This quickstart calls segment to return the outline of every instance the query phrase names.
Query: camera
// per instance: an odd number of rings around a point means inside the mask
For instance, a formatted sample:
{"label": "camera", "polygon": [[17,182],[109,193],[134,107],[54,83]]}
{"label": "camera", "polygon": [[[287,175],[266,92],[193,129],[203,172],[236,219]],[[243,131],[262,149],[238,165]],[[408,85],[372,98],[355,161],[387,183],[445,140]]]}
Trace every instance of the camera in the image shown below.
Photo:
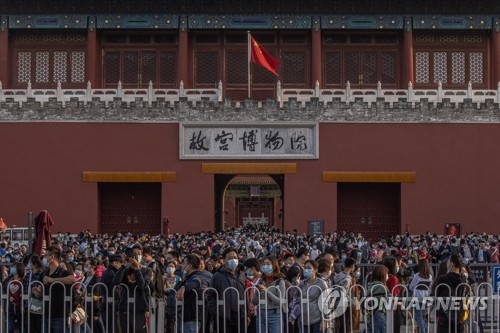
{"label": "camera", "polygon": [[132,247],[128,247],[127,249],[126,247],[125,254],[128,258],[135,258],[134,252]]}

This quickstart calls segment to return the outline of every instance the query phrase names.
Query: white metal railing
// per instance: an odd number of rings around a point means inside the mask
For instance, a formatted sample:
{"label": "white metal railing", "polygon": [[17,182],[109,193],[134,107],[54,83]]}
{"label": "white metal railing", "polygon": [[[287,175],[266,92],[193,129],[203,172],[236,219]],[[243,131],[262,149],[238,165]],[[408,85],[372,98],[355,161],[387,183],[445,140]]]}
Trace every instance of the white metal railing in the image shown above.
{"label": "white metal railing", "polygon": [[0,81],[0,102],[5,102],[8,98],[12,98],[14,102],[22,103],[26,103],[29,98],[34,98],[36,102],[48,102],[50,98],[56,98],[57,101],[63,103],[70,102],[71,98],[76,98],[86,104],[90,102],[95,98],[99,98],[101,102],[107,103],[112,101],[116,98],[121,98],[122,101],[127,103],[134,102],[140,98],[150,106],[161,98],[166,102],[172,102],[179,101],[183,96],[189,101],[200,101],[204,98],[208,98],[211,101],[222,101],[222,82],[220,81],[217,88],[209,89],[185,89],[182,81],[180,82],[179,89],[153,89],[153,85],[150,80],[148,88],[140,89],[133,89],[123,88],[119,81],[116,89],[103,88],[101,89],[92,89],[90,80],[87,84],[86,89],[62,89],[61,83],[58,83],[56,89],[32,89],[31,82],[28,82],[27,89],[3,89]]}
{"label": "white metal railing", "polygon": [[[64,333],[74,333],[82,331],[137,333],[193,332],[193,326],[197,327],[196,332],[205,333],[228,332],[240,333],[249,332],[249,325],[253,319],[257,333],[288,333],[299,329],[304,333],[313,332],[313,326],[338,327],[338,333],[351,333],[349,326],[356,313],[359,327],[353,329],[359,330],[377,325],[376,321],[381,320],[386,328],[384,332],[394,332],[397,324],[403,332],[415,332],[417,326],[431,332],[442,331],[456,332],[456,323],[460,321],[464,333],[486,332],[498,332],[500,328],[500,300],[494,285],[486,283],[471,286],[465,283],[454,287],[441,283],[433,289],[426,287],[425,294],[411,295],[407,285],[398,285],[390,292],[381,281],[378,287],[373,284],[354,284],[347,289],[337,285],[330,285],[330,279],[318,279],[311,285],[302,282],[298,285],[289,285],[281,278],[262,290],[262,278],[244,285],[242,274],[237,277],[243,283],[225,287],[207,286],[201,276],[191,277],[191,289],[178,298],[175,293],[184,285],[179,283],[175,289],[165,288],[161,297],[150,297],[150,290],[147,284],[122,284],[120,278],[129,279],[122,268],[117,274],[113,289],[109,290],[104,283],[99,282],[92,285],[82,285],[81,281],[73,285],[65,285],[60,282],[27,281],[23,286],[21,281],[11,281],[0,285],[0,331],[41,332],[54,331]],[[393,320],[397,310],[404,321]],[[467,317],[455,318],[464,314],[462,304],[468,310]],[[375,320],[376,311],[382,311]],[[131,270],[135,275],[143,273]],[[394,290],[400,290],[396,297]],[[119,299],[114,298],[119,293]]]}

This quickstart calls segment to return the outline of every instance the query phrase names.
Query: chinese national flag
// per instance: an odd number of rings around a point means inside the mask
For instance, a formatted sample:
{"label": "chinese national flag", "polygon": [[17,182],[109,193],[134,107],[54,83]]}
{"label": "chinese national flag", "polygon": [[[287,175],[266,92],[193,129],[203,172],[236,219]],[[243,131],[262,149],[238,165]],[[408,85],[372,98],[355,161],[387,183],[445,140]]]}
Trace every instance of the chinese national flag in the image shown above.
{"label": "chinese national flag", "polygon": [[254,63],[263,67],[274,74],[274,75],[278,76],[277,69],[279,65],[279,61],[276,59],[263,47],[250,35],[249,55],[250,61]]}
{"label": "chinese national flag", "polygon": [[0,232],[5,232],[7,229],[7,227],[4,221],[3,222],[3,218],[0,218]]}

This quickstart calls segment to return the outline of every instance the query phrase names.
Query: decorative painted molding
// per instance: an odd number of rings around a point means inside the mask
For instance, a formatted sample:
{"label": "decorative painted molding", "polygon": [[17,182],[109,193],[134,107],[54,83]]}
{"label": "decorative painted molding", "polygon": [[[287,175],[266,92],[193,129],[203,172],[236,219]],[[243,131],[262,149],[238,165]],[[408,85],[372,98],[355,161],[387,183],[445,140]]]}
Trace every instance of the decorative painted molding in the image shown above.
{"label": "decorative painted molding", "polygon": [[87,15],[20,15],[16,15],[14,16],[10,16],[8,21],[10,29],[87,29]]}
{"label": "decorative painted molding", "polygon": [[209,15],[190,15],[188,21],[188,25],[189,29],[218,29],[249,30],[265,29],[269,30],[274,29],[311,29],[312,21],[311,17],[302,15],[290,16],[276,15],[278,16],[239,16],[229,15],[225,16]]}
{"label": "decorative painted molding", "polygon": [[7,30],[8,26],[8,17],[6,16],[0,16],[0,31],[4,31]]}
{"label": "decorative painted molding", "polygon": [[186,16],[181,16],[179,22],[179,29],[182,31],[184,31],[188,29],[188,17]]}
{"label": "decorative painted molding", "polygon": [[88,29],[91,30],[95,30],[97,27],[97,20],[95,16],[89,16],[88,19]]}
{"label": "decorative painted molding", "polygon": [[477,30],[492,29],[492,18],[489,16],[484,16],[474,15],[468,16],[464,15],[450,16],[417,15],[413,17],[413,29],[429,29],[452,30]]}
{"label": "decorative painted molding", "polygon": [[493,28],[496,32],[500,32],[500,17],[496,16],[494,17],[493,18]]}
{"label": "decorative painted molding", "polygon": [[321,28],[321,17],[319,16],[314,16],[312,19],[312,29],[316,31],[320,30]]}
{"label": "decorative painted molding", "polygon": [[337,15],[326,15],[321,17],[321,29],[376,29],[378,30],[383,29],[403,29],[404,21],[403,16],[389,15],[380,16],[376,15],[347,15],[343,16]]}
{"label": "decorative painted molding", "polygon": [[175,15],[97,15],[97,28],[100,29],[178,29],[179,25],[179,18]]}
{"label": "decorative painted molding", "polygon": [[404,18],[404,30],[409,32],[410,31],[412,30],[412,17],[408,16]]}

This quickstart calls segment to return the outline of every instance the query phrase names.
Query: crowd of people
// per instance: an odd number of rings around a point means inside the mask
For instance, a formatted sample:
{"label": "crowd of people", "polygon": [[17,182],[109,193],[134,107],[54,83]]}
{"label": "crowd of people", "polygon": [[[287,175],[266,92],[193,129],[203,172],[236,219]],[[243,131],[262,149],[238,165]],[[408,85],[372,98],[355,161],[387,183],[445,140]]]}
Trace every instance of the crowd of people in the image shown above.
{"label": "crowd of people", "polygon": [[[345,314],[333,322],[326,322],[317,301],[323,291],[338,285],[348,291],[351,299],[359,299],[363,289],[376,297],[397,296],[406,289],[415,296],[435,295],[441,297],[460,295],[459,284],[474,284],[473,276],[467,268],[469,263],[499,263],[498,236],[475,233],[467,234],[460,237],[431,234],[417,235],[406,234],[378,240],[367,240],[360,234],[337,232],[317,236],[288,232],[261,226],[250,226],[217,233],[209,232],[164,235],[92,234],[88,231],[75,235],[59,233],[52,235],[52,243],[38,254],[30,252],[27,246],[3,239],[0,245],[2,292],[8,293],[7,320],[8,332],[56,332],[63,332],[64,328],[79,332],[146,332],[149,326],[151,303],[160,300],[165,300],[164,327],[165,332],[258,332],[283,332],[288,325],[288,332],[348,332],[359,328],[360,310],[351,304]],[[387,322],[383,311],[372,310],[365,313],[367,332],[385,332]],[[462,323],[450,319],[448,313],[437,313],[439,331],[464,330]],[[427,333],[426,313],[415,311],[415,318],[422,333]],[[394,326],[397,332],[405,318],[396,315]],[[435,273],[429,268],[432,263],[441,263],[439,272]],[[69,294],[72,300],[66,307],[62,305]],[[206,305],[200,309],[198,305],[201,299]],[[438,288],[442,284],[453,288]],[[182,312],[177,308],[182,300]],[[370,270],[362,268],[370,263]]]}

